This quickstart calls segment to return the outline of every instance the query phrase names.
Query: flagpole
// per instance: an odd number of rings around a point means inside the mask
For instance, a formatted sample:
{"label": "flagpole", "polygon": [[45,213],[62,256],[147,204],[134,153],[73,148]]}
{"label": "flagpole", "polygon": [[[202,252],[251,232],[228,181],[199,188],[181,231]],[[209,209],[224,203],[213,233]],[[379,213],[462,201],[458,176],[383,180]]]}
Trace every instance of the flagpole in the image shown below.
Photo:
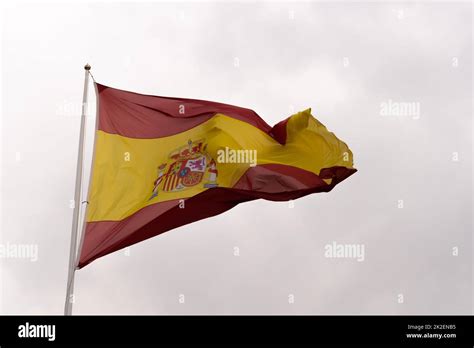
{"label": "flagpole", "polygon": [[74,300],[73,290],[74,288],[74,278],[76,266],[77,242],[77,235],[79,227],[79,217],[81,200],[82,184],[83,162],[84,156],[83,156],[87,105],[89,79],[91,66],[88,64],[84,65],[85,73],[82,109],[78,152],[76,172],[75,192],[74,197],[74,207],[72,224],[70,250],[69,261],[67,287],[64,310],[64,315],[72,315],[72,307]]}

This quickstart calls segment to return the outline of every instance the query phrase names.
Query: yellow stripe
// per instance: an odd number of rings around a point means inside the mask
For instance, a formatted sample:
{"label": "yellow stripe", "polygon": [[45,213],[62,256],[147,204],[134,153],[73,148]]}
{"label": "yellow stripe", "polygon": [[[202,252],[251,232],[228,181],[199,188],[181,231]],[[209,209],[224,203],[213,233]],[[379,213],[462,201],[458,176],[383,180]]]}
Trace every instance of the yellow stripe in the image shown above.
{"label": "yellow stripe", "polygon": [[220,114],[216,115],[204,123],[182,133],[157,139],[136,139],[97,131],[95,156],[87,216],[87,221],[115,221],[122,220],[148,205],[170,200],[190,197],[206,190],[204,184],[208,182],[210,172],[206,172],[200,184],[175,192],[166,192],[162,190],[166,184],[171,185],[174,179],[168,180],[164,177],[160,184],[158,196],[150,200],[155,181],[158,176],[158,165],[167,164],[165,174],[174,160],[169,158],[170,153],[179,148],[187,145],[189,140],[195,141],[204,139],[207,146],[208,160],[214,159],[217,163],[218,176],[217,181],[219,187],[233,187],[249,167],[249,163],[218,163],[219,150],[223,151],[227,147],[232,150],[257,150],[257,164],[266,164],[271,163],[288,165],[300,168],[319,174],[321,169],[336,166],[353,167],[352,154],[348,147],[331,133],[306,110],[292,116],[287,125],[287,145],[281,145],[263,131],[245,122]]}

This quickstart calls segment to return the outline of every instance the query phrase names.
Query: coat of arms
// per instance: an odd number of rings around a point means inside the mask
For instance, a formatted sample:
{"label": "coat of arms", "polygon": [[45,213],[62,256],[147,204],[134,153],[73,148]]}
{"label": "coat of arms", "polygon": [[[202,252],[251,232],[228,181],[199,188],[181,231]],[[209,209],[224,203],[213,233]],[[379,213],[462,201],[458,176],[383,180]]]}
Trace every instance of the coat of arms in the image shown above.
{"label": "coat of arms", "polygon": [[207,173],[207,180],[202,187],[209,188],[217,187],[217,169],[216,162],[209,155],[206,151],[207,145],[201,140],[193,142],[190,139],[187,144],[173,151],[169,155],[169,161],[160,165],[157,169],[157,173],[158,177],[155,181],[150,200],[157,196],[159,191],[168,192],[178,192],[197,185],[201,183]]}

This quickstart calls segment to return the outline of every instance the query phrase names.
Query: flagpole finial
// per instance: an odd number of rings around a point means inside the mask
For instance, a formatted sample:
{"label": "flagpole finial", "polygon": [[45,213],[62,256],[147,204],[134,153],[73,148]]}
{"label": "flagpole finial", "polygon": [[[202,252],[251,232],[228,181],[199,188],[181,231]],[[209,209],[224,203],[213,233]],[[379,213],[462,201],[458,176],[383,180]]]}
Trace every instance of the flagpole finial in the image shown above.
{"label": "flagpole finial", "polygon": [[91,66],[87,63],[84,67],[85,70],[89,71],[91,68]]}

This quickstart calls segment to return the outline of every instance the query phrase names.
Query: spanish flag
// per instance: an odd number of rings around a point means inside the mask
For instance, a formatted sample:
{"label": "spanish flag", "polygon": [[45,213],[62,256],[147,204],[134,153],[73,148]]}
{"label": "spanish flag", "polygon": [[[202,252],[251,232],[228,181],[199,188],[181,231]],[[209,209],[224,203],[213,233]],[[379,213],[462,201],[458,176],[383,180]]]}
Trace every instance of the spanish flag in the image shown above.
{"label": "spanish flag", "polygon": [[143,95],[96,84],[98,95],[98,111],[93,160],[83,241],[80,253],[79,269],[102,256],[186,224],[225,212],[240,203],[261,198],[274,201],[292,200],[313,193],[330,191],[340,182],[355,172],[352,151],[312,115],[310,109],[299,112],[271,127],[252,110],[211,101]]}

